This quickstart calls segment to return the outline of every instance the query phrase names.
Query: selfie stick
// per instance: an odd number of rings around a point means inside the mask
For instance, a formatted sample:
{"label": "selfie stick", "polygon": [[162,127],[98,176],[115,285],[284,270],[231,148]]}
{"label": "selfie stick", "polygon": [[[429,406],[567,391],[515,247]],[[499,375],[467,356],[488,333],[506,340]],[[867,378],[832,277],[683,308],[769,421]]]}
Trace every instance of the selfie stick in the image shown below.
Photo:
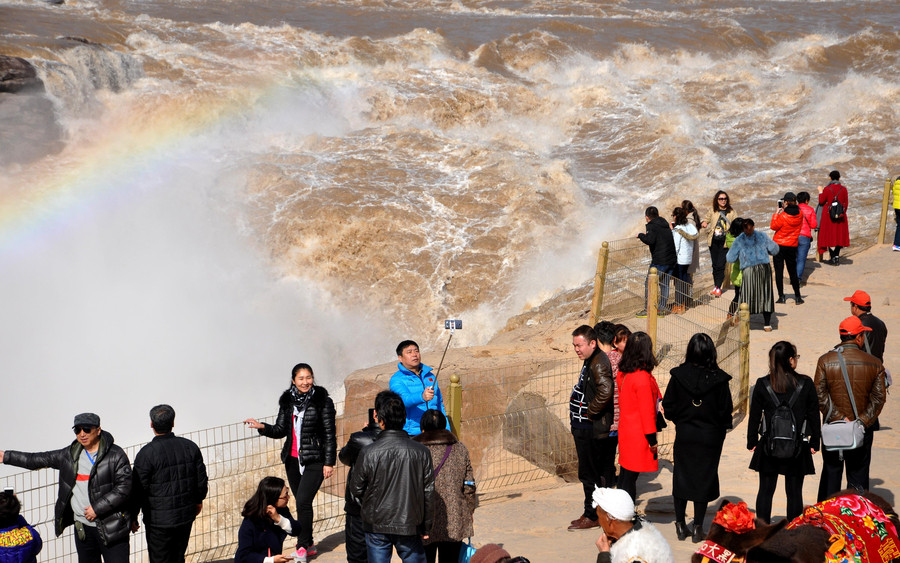
{"label": "selfie stick", "polygon": [[450,327],[450,336],[444,351],[437,370],[435,374],[434,381],[432,385],[432,389],[436,388],[438,377],[446,354],[453,336],[455,329],[455,324],[451,322]]}

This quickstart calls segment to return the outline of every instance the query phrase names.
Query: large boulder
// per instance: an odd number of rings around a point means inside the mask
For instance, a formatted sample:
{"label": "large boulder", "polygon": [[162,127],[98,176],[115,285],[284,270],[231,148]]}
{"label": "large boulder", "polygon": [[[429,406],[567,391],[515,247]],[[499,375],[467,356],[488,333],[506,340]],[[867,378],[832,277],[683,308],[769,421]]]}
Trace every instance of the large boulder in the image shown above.
{"label": "large boulder", "polygon": [[5,55],[0,55],[0,92],[7,92],[12,93],[30,90],[43,91],[43,83],[37,75],[36,69],[25,59],[18,57],[13,57]]}

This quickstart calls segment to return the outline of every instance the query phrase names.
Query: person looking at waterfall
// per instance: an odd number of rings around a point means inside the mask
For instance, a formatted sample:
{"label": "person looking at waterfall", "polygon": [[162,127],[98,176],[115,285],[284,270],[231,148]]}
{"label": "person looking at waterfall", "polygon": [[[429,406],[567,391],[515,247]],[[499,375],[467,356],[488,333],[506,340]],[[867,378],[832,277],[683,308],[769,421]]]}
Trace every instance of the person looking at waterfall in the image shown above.
{"label": "person looking at waterfall", "polygon": [[422,363],[419,347],[415,341],[409,340],[404,340],[396,348],[398,359],[397,371],[391,377],[389,385],[391,391],[398,394],[402,398],[406,411],[406,421],[403,428],[411,437],[421,433],[420,422],[422,416],[427,410],[432,409],[438,410],[446,416],[442,395],[432,368]]}

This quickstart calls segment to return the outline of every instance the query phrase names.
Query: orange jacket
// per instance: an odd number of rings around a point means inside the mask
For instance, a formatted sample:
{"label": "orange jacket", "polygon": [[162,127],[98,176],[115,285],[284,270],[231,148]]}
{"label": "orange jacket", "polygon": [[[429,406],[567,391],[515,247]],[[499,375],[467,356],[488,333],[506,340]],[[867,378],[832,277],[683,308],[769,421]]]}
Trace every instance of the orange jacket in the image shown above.
{"label": "orange jacket", "polygon": [[780,211],[773,214],[770,225],[771,229],[776,231],[772,238],[775,243],[781,246],[793,247],[797,247],[801,230],[803,219],[800,209],[797,205],[790,205]]}

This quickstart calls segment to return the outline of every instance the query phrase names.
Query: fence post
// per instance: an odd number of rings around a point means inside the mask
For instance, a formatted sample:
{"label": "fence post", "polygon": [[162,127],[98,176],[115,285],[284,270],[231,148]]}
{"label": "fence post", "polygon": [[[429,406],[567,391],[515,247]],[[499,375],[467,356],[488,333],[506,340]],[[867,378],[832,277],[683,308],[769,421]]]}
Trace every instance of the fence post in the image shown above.
{"label": "fence post", "polygon": [[892,186],[892,182],[890,177],[886,177],[882,203],[881,218],[879,225],[879,232],[877,242],[879,244],[886,244],[886,226],[890,195]]}
{"label": "fence post", "polygon": [[743,411],[745,415],[749,415],[749,403],[750,359],[749,355],[750,333],[749,320],[750,316],[749,311],[749,305],[746,303],[741,303],[739,308],[740,328],[740,379],[741,391],[743,399]]}
{"label": "fence post", "polygon": [[658,280],[659,276],[657,268],[651,268],[648,275],[647,282],[647,332],[650,337],[653,344],[653,352],[656,353],[658,310],[659,288]]}
{"label": "fence post", "polygon": [[601,248],[598,254],[598,260],[594,283],[594,289],[590,319],[590,325],[592,326],[596,324],[600,318],[605,284],[605,279],[608,265],[609,245],[608,241],[603,241]]}
{"label": "fence post", "polygon": [[449,409],[451,430],[456,437],[460,439],[462,399],[462,387],[460,383],[460,379],[458,375],[454,374],[450,376]]}

